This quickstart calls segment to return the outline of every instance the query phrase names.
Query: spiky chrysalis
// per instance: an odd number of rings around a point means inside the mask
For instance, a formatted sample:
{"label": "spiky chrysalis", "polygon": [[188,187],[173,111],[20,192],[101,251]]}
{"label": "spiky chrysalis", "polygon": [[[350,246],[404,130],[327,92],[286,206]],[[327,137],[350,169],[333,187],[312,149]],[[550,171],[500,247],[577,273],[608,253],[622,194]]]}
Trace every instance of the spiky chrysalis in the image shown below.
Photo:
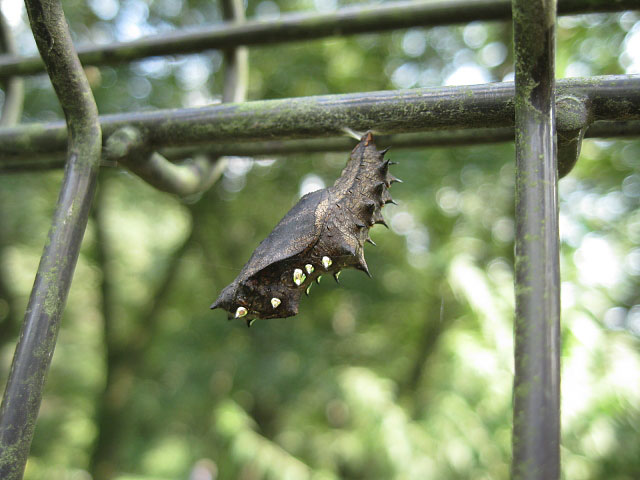
{"label": "spiky chrysalis", "polygon": [[280,221],[266,239],[261,242],[235,280],[222,291],[210,308],[221,308],[229,312],[229,318],[244,318],[249,326],[254,319],[281,318],[297,315],[301,294],[309,289],[312,282],[325,274],[333,274],[335,279],[343,268],[356,268],[370,275],[364,256],[364,243],[370,242],[369,229],[376,224],[386,225],[380,210],[386,203],[394,203],[388,191],[391,184],[399,180],[389,173],[389,167],[393,162],[384,159],[385,150],[377,150],[371,133],[366,133],[354,148],[345,168],[333,186],[307,194]]}

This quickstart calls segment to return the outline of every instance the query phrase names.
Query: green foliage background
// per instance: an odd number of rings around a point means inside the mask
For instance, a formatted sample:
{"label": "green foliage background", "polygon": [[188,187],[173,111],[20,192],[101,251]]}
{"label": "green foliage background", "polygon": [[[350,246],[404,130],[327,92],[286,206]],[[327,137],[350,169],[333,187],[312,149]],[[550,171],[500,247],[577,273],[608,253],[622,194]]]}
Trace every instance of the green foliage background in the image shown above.
{"label": "green foliage background", "polygon": [[[299,197],[304,180],[329,185],[339,174],[349,152],[262,159],[231,158],[225,175],[207,194],[185,201],[155,191],[124,170],[104,167],[94,213],[88,229],[64,317],[25,479],[147,479],[508,479],[510,456],[513,290],[513,146],[489,146],[390,152],[396,175],[406,181],[392,190],[400,205],[384,208],[390,231],[378,226],[371,233],[379,248],[366,247],[373,281],[356,271],[345,271],[340,287],[325,279],[303,302],[296,318],[257,322],[251,330],[207,308],[223,286],[232,281],[255,247]],[[585,141],[579,165],[560,185],[563,298],[563,479],[640,479],[640,209],[639,142]],[[511,32],[506,23],[482,23],[253,48],[250,53],[250,100],[438,85],[464,74],[498,82],[512,73]],[[61,171],[3,176],[0,180],[0,378],[5,382],[20,324],[60,185]],[[88,71],[101,113],[199,105],[220,100],[223,63],[219,51],[186,57],[149,60]],[[200,0],[70,0],[63,3],[78,44],[106,42],[221,21],[217,3]],[[558,29],[557,76],[625,73],[632,71],[627,44],[640,27],[640,15],[628,13],[562,18]],[[47,121],[62,115],[46,77],[28,79],[24,121]],[[326,10],[357,1],[248,1],[248,17],[276,15],[280,12]],[[35,51],[23,14],[13,25],[25,52]]]}

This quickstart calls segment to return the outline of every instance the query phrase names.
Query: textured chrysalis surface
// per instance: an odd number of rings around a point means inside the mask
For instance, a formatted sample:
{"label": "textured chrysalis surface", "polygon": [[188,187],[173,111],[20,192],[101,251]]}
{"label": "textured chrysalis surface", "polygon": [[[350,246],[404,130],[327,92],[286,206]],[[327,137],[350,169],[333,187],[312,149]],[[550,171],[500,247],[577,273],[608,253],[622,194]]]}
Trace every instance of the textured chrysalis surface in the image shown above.
{"label": "textured chrysalis surface", "polygon": [[235,280],[222,291],[216,301],[211,305],[212,309],[221,308],[229,312],[229,318],[244,318],[249,326],[254,319],[282,318],[297,315],[301,293],[307,292],[314,280],[319,282],[321,276],[330,272],[336,278],[343,268],[356,268],[370,275],[364,256],[364,242],[373,243],[369,236],[369,229],[376,224],[386,225],[380,210],[386,203],[394,203],[388,191],[391,184],[399,180],[389,173],[389,166],[393,163],[383,158],[386,150],[380,151],[375,146],[371,133],[366,133],[354,148],[344,170],[333,186],[307,194],[280,221],[266,239],[261,242]]}

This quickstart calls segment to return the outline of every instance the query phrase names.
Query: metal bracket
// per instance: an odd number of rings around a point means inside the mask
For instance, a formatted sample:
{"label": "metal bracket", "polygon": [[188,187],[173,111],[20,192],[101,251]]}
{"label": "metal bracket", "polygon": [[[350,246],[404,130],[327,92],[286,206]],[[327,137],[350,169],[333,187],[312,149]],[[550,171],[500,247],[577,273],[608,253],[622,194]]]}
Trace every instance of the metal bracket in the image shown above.
{"label": "metal bracket", "polygon": [[589,99],[570,95],[562,95],[556,99],[556,120],[558,159],[558,172],[559,178],[566,176],[573,168],[577,162],[580,154],[582,141],[588,128],[592,122],[589,106]]}

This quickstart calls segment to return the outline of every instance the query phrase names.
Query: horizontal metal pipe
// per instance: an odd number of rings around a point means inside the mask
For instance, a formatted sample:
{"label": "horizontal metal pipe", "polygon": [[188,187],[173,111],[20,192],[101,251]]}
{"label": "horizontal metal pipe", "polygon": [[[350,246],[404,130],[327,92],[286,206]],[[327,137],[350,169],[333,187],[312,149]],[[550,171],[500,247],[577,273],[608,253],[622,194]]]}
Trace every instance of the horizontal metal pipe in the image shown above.
{"label": "horizontal metal pipe", "polygon": [[[170,148],[161,151],[167,158],[172,160],[183,159],[201,153],[212,155],[249,156],[255,157],[277,155],[286,155],[315,152],[340,152],[353,148],[357,142],[348,136],[316,139],[281,140],[253,142],[221,143],[216,142],[209,145]],[[380,145],[389,146],[394,150],[400,149],[450,147],[461,147],[485,144],[494,144],[514,141],[514,127],[509,127],[408,133],[378,136],[376,140]],[[640,137],[640,121],[617,122],[605,121],[598,121],[591,125],[585,134],[585,138],[627,138]],[[3,164],[0,163],[0,172]]]}
{"label": "horizontal metal pipe", "polygon": [[[161,152],[167,159],[177,161],[200,154],[205,154],[213,157],[220,156],[249,156],[256,157],[277,155],[277,156],[316,152],[341,152],[353,148],[357,142],[348,136],[313,139],[279,140],[248,142],[226,143],[216,142],[187,147],[162,148]],[[380,145],[389,146],[395,150],[400,149],[444,147],[462,147],[483,144],[492,144],[510,142],[514,139],[514,127],[500,127],[458,130],[408,133],[378,136],[377,141]],[[63,154],[52,155],[31,155],[27,157],[0,157],[0,173],[22,172],[63,168],[66,159]],[[640,121],[596,121],[586,131],[585,138],[627,138],[640,137]],[[112,158],[104,158],[105,165],[114,166]]]}
{"label": "horizontal metal pipe", "polygon": [[[372,130],[380,135],[415,131],[476,129],[478,125],[491,125],[495,128],[514,126],[514,87],[512,82],[459,87],[446,87],[295,98],[249,102],[240,104],[223,104],[207,107],[109,115],[100,118],[105,140],[121,127],[133,127],[141,132],[143,145],[155,150],[171,147],[184,147],[213,142],[238,142],[343,136],[345,127],[358,131]],[[585,99],[589,104],[592,120],[640,120],[640,75],[627,75],[558,80],[557,84],[558,96],[567,95]],[[65,150],[66,129],[63,121],[44,124],[32,124],[0,129],[0,164],[16,163],[16,158],[42,154],[49,157]],[[562,106],[558,106],[558,114],[562,115]]]}
{"label": "horizontal metal pipe", "polygon": [[[105,45],[77,48],[83,65],[98,65],[115,64],[152,56],[199,53],[207,49],[224,49],[241,45],[254,46],[313,39],[375,32],[414,27],[422,27],[490,20],[508,20],[511,16],[510,0],[458,0],[456,1],[420,2],[405,1],[373,6],[344,8],[332,13],[305,13],[285,14],[274,20],[252,20],[241,24],[227,23],[163,33],[128,42],[118,42]],[[637,0],[560,0],[558,9],[560,14],[571,14],[638,9]],[[28,75],[44,72],[44,67],[39,57],[6,56],[0,56],[0,78],[12,75]]]}

